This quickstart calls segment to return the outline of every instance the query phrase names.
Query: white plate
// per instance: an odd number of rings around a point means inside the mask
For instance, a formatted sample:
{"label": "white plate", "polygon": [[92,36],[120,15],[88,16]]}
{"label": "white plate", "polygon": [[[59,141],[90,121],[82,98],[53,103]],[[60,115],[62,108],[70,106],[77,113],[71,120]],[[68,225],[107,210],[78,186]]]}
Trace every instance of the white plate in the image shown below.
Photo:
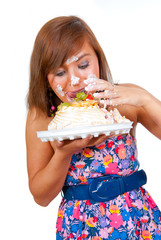
{"label": "white plate", "polygon": [[42,142],[44,142],[56,140],[61,141],[67,139],[73,140],[74,139],[81,138],[85,138],[89,135],[91,135],[95,137],[97,137],[101,134],[104,134],[108,136],[112,134],[118,135],[121,134],[127,134],[129,133],[131,128],[132,128],[132,123],[134,123],[130,121],[130,122],[104,125],[86,126],[60,130],[56,130],[40,131],[37,132],[37,137],[41,139]]}

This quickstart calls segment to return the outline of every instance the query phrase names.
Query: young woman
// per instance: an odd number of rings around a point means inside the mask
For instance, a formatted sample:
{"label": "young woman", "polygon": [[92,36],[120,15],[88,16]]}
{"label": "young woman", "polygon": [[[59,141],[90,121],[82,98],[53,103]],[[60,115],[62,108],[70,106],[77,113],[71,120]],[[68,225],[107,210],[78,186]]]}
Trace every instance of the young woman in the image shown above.
{"label": "young woman", "polygon": [[[46,23],[38,33],[31,58],[30,79],[28,98],[28,104],[29,108],[26,126],[26,137],[29,186],[35,201],[42,206],[47,206],[58,194],[63,188],[64,194],[58,213],[57,226],[57,239],[89,239],[93,240],[100,239],[161,239],[161,213],[149,194],[142,186],[147,181],[144,171],[138,171],[139,167],[135,137],[135,130],[138,122],[145,126],[151,133],[161,139],[161,129],[153,115],[150,108],[146,107],[147,92],[136,85],[113,85],[110,71],[104,54],[92,31],[84,21],[74,16],[54,18]],[[46,129],[53,116],[55,108],[62,102],[72,102],[75,95],[84,89],[94,94],[102,101],[106,101],[111,109],[115,103],[119,112],[134,123],[129,135],[109,136],[89,137],[82,139],[47,142],[42,142],[36,137],[36,132]],[[106,183],[110,184],[103,188],[103,196],[98,194]],[[141,98],[135,94],[142,92]],[[95,190],[91,190],[95,183]],[[94,78],[88,78],[92,74]]]}

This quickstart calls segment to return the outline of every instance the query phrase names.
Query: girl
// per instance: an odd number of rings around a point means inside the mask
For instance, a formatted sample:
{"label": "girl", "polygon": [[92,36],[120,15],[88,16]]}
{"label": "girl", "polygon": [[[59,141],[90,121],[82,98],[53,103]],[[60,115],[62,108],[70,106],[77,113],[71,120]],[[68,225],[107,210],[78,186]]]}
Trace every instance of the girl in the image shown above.
{"label": "girl", "polygon": [[[110,70],[104,54],[92,31],[84,21],[74,16],[54,18],[46,23],[38,33],[31,58],[30,73],[30,83],[28,97],[28,104],[29,108],[26,127],[27,162],[28,166],[29,187],[36,203],[42,206],[47,206],[58,194],[63,189],[64,195],[58,212],[57,225],[57,239],[89,239],[93,240],[100,239],[161,239],[161,213],[149,194],[142,186],[146,181],[145,172],[138,171],[139,165],[135,137],[135,130],[138,122],[145,126],[151,133],[161,139],[161,129],[155,120],[153,114],[149,115],[151,109],[146,106],[151,104],[147,96],[152,96],[139,86],[127,84],[113,86]],[[109,136],[89,137],[82,139],[47,142],[40,142],[35,133],[46,129],[54,114],[54,109],[62,102],[72,102],[77,92],[85,90],[94,94],[100,101],[106,101],[111,109],[115,103],[120,113],[134,123],[129,135]],[[91,190],[97,180],[96,188]],[[103,195],[99,195],[99,191],[103,191]],[[143,93],[139,97],[136,93]],[[88,78],[92,74],[94,78]],[[101,190],[106,183],[105,189]]]}

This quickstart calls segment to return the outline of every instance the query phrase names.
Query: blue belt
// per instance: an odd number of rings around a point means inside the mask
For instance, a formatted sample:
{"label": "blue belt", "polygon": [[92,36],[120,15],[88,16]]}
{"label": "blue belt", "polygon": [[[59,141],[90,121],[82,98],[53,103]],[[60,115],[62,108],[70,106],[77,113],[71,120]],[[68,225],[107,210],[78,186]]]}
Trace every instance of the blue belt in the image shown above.
{"label": "blue belt", "polygon": [[147,180],[146,174],[143,169],[135,172],[128,176],[118,176],[112,177],[109,175],[104,176],[96,178],[94,178],[92,182],[89,184],[82,184],[70,186],[64,186],[62,190],[64,194],[64,199],[71,200],[92,200],[98,202],[102,202],[111,200],[117,197],[117,196],[141,187],[142,185],[146,184]]}

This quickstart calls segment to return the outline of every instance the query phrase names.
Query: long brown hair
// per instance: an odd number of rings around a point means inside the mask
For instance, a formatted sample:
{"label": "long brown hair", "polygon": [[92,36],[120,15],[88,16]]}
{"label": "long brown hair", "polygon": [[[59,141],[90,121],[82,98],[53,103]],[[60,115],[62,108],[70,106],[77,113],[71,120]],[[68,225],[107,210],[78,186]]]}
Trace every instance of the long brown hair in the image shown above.
{"label": "long brown hair", "polygon": [[70,56],[78,51],[82,46],[86,39],[94,50],[98,58],[100,74],[100,78],[101,78],[110,82],[112,81],[111,73],[104,53],[91,29],[89,27],[83,20],[75,16],[61,16],[53,19],[47,22],[40,30],[35,40],[34,46],[31,58],[30,65],[30,81],[28,95],[27,100],[29,109],[34,107],[42,111],[50,117],[50,109],[53,104],[56,108],[60,102],[60,101],[54,92],[50,89],[48,81],[47,76],[51,71],[55,72],[66,60]]}

